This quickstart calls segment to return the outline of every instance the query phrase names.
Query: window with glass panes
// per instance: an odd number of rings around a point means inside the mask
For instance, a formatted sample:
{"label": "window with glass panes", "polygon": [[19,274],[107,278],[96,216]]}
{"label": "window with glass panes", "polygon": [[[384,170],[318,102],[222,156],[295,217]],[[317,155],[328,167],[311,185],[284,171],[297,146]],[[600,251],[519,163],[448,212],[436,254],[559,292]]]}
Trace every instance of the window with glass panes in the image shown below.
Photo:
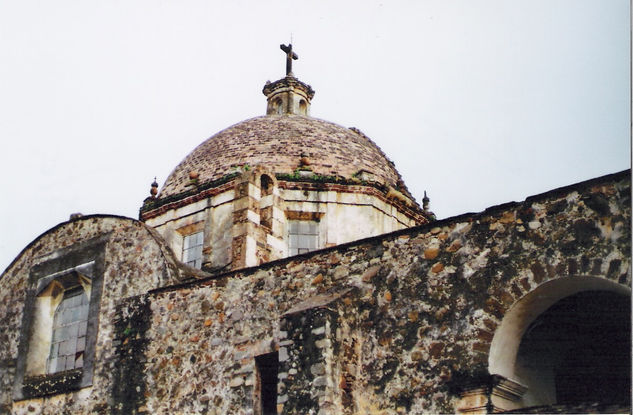
{"label": "window with glass panes", "polygon": [[318,222],[314,221],[289,221],[289,237],[288,241],[289,245],[289,255],[295,255],[311,251],[317,249],[319,245],[319,235]]}
{"label": "window with glass panes", "polygon": [[24,310],[19,349],[26,352],[18,354],[13,393],[14,400],[28,399],[61,393],[86,387],[92,385],[98,322],[103,281],[105,246],[111,235],[106,234],[79,243],[71,248],[55,251],[58,255],[50,255],[51,259],[45,260],[32,266],[29,273],[29,293],[33,293]]}
{"label": "window with glass panes", "polygon": [[183,251],[182,260],[185,264],[190,265],[196,268],[200,269],[202,262],[203,236],[203,232],[199,232],[184,236],[183,243]]}
{"label": "window with glass panes", "polygon": [[54,317],[52,331],[51,351],[47,363],[47,373],[55,373],[67,370],[82,368],[84,363],[84,353],[86,345],[86,336],[89,305],[89,300],[85,292],[82,287],[77,287],[65,292],[62,299],[55,312]]}

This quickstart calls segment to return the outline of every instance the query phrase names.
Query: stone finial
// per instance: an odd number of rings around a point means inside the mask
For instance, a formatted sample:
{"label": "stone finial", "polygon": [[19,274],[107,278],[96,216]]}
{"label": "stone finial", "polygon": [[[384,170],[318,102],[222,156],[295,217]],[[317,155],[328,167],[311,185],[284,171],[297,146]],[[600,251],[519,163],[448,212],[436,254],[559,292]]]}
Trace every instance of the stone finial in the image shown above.
{"label": "stone finial", "polygon": [[423,207],[423,211],[424,213],[430,221],[432,221],[436,220],[436,216],[433,212],[429,210],[430,200],[430,199],[427,195],[426,191],[424,191],[424,196],[422,200]]}
{"label": "stone finial", "polygon": [[158,186],[159,186],[156,180],[156,177],[155,177],[153,182],[151,185],[150,194],[152,198],[155,198],[158,192]]}
{"label": "stone finial", "polygon": [[302,152],[300,155],[299,167],[303,167],[308,166],[311,164],[307,154],[306,154]]}

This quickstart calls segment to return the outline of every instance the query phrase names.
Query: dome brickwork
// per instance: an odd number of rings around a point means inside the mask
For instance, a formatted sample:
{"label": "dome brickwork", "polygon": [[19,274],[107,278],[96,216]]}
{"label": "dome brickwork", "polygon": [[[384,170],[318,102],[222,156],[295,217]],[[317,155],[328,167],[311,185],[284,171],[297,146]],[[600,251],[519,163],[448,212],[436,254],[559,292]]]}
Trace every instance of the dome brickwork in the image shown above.
{"label": "dome brickwork", "polygon": [[276,174],[292,174],[305,162],[309,163],[308,167],[312,173],[325,176],[337,176],[349,179],[356,176],[361,171],[371,174],[376,182],[397,188],[412,200],[393,164],[384,154],[373,141],[356,129],[349,129],[327,121],[299,115],[268,115],[247,120],[234,125],[209,138],[190,153],[170,174],[157,198],[173,197],[189,189],[190,175],[193,171],[199,175],[197,183],[202,184],[218,180],[240,167],[261,165],[265,166]]}
{"label": "dome brickwork", "polygon": [[[170,174],[159,193],[154,188],[140,210],[140,218],[159,232],[184,262],[214,273],[256,265],[283,258],[429,222],[434,219],[415,202],[393,164],[373,141],[356,128],[348,128],[308,116],[314,89],[292,76],[291,61],[287,66],[286,77],[272,83],[267,82],[262,91],[267,98],[267,115],[248,119],[219,132],[195,148]],[[290,47],[281,46],[290,60],[295,59]]]}

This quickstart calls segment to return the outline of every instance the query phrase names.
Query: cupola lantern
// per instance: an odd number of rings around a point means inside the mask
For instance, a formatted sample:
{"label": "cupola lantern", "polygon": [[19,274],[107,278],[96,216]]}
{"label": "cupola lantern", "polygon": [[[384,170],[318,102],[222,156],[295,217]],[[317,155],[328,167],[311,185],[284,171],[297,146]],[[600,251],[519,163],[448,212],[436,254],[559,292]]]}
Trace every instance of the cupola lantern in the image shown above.
{"label": "cupola lantern", "polygon": [[295,78],[292,71],[292,60],[298,60],[298,55],[292,51],[292,44],[286,45],[281,44],[280,48],[286,55],[286,76],[274,82],[267,82],[262,91],[267,98],[267,115],[284,115],[288,114],[309,116],[310,103],[315,93],[311,86],[304,83]]}

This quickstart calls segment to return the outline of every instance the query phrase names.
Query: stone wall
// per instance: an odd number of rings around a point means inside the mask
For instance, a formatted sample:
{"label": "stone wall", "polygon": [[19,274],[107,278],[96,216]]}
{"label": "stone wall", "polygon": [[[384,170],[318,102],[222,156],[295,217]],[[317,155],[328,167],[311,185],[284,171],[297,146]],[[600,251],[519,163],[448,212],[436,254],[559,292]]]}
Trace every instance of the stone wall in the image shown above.
{"label": "stone wall", "polygon": [[[7,305],[0,310],[0,413],[122,413],[257,414],[261,404],[261,379],[267,369],[258,363],[273,355],[278,360],[276,406],[280,413],[367,414],[445,413],[490,404],[485,394],[466,401],[463,393],[486,384],[492,362],[491,346],[518,303],[549,284],[564,281],[573,285],[596,280],[615,285],[631,295],[631,201],[630,172],[622,172],[494,208],[392,233],[212,277],[177,264],[171,251],[153,230],[134,220],[111,217],[88,217],[58,225],[29,245],[0,278],[0,301]],[[104,274],[93,383],[90,387],[41,398],[12,402],[12,387],[31,267],[44,259],[69,253],[83,241],[107,234]]]}
{"label": "stone wall", "polygon": [[[0,322],[0,413],[33,414],[90,413],[109,413],[108,408],[111,393],[113,368],[117,366],[119,358],[113,354],[114,324],[117,304],[125,298],[136,296],[154,288],[179,282],[179,273],[170,250],[154,230],[135,220],[112,216],[96,215],[84,217],[63,223],[48,231],[26,247],[0,277]],[[28,297],[33,295],[30,273],[37,265],[51,260],[68,258],[71,264],[73,256],[87,241],[102,239],[105,244],[102,292],[99,311],[92,386],[78,390],[70,390],[66,393],[12,402],[18,356],[26,351],[21,339],[29,334],[23,331],[25,307],[29,302]]]}
{"label": "stone wall", "polygon": [[152,291],[147,296],[151,323],[146,333],[144,409],[151,413],[252,413],[257,379],[255,357],[277,351],[279,355],[279,384],[278,409],[283,413],[349,413],[420,413],[455,412],[460,405],[463,386],[488,375],[490,347],[497,329],[508,310],[526,295],[549,281],[569,280],[580,284],[588,278],[610,281],[630,293],[631,275],[630,172],[625,172],[529,198],[524,202],[497,206],[479,214],[468,214],[427,225],[291,258],[205,280]]}

